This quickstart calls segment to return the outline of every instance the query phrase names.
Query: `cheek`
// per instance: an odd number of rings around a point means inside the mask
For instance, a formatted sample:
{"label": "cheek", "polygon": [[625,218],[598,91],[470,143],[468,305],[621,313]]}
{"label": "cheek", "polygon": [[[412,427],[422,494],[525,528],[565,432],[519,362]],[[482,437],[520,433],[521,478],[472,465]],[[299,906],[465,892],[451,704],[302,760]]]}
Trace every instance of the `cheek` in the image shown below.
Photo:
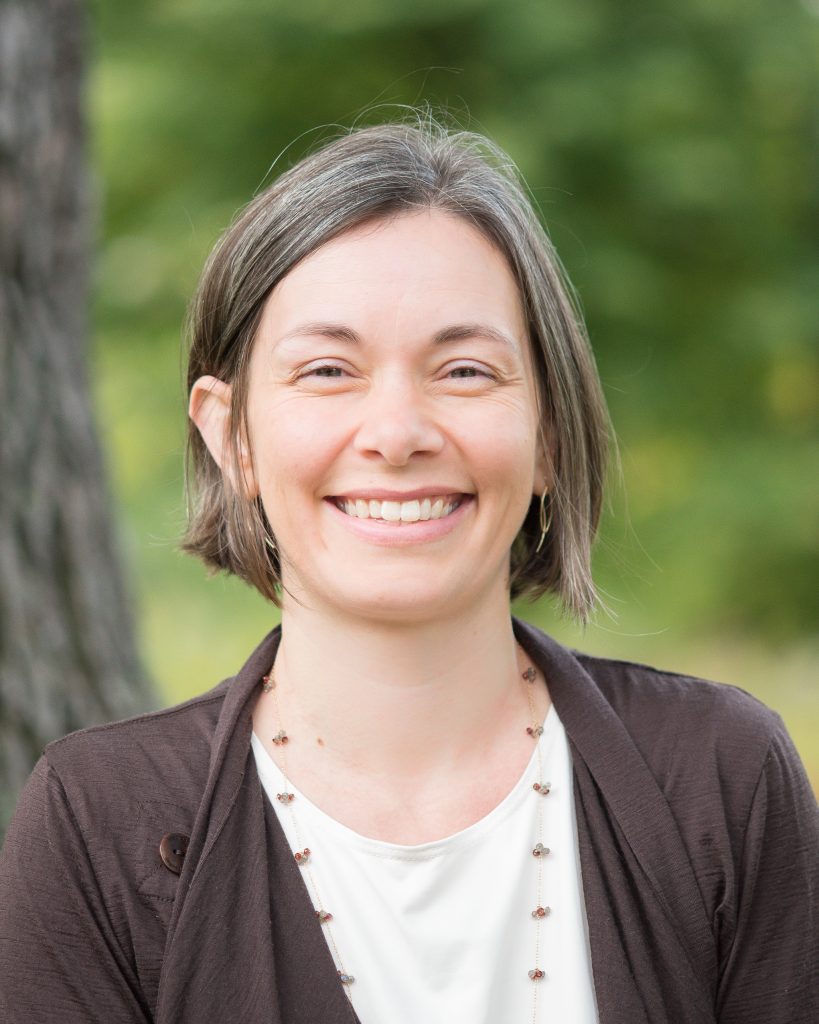
{"label": "cheek", "polygon": [[471,451],[473,459],[487,478],[498,479],[508,488],[528,490],[532,484],[537,450],[536,425],[529,410],[523,407],[490,409],[486,407],[478,411],[473,421],[465,422],[459,432],[463,450]]}
{"label": "cheek", "polygon": [[251,438],[258,485],[263,501],[273,515],[296,497],[316,488],[335,456],[332,439],[319,429],[311,417],[302,413],[289,415],[285,409],[272,409],[250,421]]}

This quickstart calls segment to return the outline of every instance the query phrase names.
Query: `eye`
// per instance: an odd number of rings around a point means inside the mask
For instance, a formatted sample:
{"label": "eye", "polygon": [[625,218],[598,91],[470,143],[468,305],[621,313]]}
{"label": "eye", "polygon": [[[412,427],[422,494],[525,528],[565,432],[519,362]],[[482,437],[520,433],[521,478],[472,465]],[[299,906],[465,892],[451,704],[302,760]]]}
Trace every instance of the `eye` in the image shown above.
{"label": "eye", "polygon": [[343,373],[341,367],[329,365],[315,367],[307,373],[314,376],[330,378],[335,377],[340,377]]}
{"label": "eye", "polygon": [[462,364],[450,368],[446,373],[446,376],[451,379],[464,379],[468,380],[477,379],[495,379],[495,375],[486,366],[471,364]]}
{"label": "eye", "polygon": [[344,376],[346,372],[343,367],[336,364],[321,363],[306,366],[298,374],[299,379],[338,379]]}

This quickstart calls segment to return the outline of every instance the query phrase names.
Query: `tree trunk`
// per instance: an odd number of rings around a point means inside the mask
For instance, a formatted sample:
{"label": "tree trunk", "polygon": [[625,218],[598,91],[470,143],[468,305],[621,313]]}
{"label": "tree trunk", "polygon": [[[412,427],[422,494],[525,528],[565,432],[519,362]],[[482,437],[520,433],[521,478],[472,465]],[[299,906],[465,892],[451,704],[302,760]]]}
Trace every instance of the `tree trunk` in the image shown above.
{"label": "tree trunk", "polygon": [[151,690],[139,662],[109,514],[101,456],[91,412],[86,357],[89,254],[89,194],[82,96],[84,82],[85,24],[80,0],[0,0],[0,832],[6,823],[18,791],[46,742],[73,729],[138,712],[151,702]]}

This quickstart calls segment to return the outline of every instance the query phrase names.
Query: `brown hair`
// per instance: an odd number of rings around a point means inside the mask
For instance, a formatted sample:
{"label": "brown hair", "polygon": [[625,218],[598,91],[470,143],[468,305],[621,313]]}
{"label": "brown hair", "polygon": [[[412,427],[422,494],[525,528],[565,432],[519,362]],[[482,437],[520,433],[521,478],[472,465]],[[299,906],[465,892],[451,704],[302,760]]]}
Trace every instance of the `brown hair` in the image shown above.
{"label": "brown hair", "polygon": [[[529,333],[536,376],[544,451],[547,431],[555,447],[553,481],[547,503],[552,525],[540,552],[535,552],[540,535],[538,499],[534,498],[511,551],[511,596],[533,599],[551,591],[559,596],[566,610],[585,624],[599,600],[591,575],[591,550],[600,516],[609,443],[613,440],[606,404],[585,330],[558,258],[528,198],[522,180],[507,155],[482,135],[444,127],[424,113],[415,120],[355,129],[335,139],[297,163],[243,209],[215,246],[206,264],[189,313],[188,389],[204,374],[232,384],[231,430],[234,460],[238,460],[238,439],[245,425],[248,362],[265,300],[275,286],[296,264],[331,239],[360,223],[417,208],[435,208],[466,218],[505,255],[519,285]],[[189,422],[189,525],[182,546],[212,567],[238,575],[278,605],[281,579],[279,558],[260,500],[242,497],[216,465],[195,426]]]}

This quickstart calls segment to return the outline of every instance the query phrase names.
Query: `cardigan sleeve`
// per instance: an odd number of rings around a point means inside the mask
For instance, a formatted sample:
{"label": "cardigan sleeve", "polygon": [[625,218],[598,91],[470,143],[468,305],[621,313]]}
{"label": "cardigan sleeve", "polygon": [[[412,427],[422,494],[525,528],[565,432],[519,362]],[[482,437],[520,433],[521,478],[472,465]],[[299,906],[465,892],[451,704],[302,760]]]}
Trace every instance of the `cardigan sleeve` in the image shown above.
{"label": "cardigan sleeve", "polygon": [[819,1019],[819,814],[809,781],[786,730],[777,716],[778,725],[771,741],[755,791],[746,827],[735,894],[735,932],[721,970],[717,1018],[720,1024],[815,1024]]}
{"label": "cardigan sleeve", "polygon": [[117,935],[86,842],[56,771],[41,757],[23,791],[0,856],[0,1020],[8,1024],[143,1024],[150,1020],[133,967]]}

